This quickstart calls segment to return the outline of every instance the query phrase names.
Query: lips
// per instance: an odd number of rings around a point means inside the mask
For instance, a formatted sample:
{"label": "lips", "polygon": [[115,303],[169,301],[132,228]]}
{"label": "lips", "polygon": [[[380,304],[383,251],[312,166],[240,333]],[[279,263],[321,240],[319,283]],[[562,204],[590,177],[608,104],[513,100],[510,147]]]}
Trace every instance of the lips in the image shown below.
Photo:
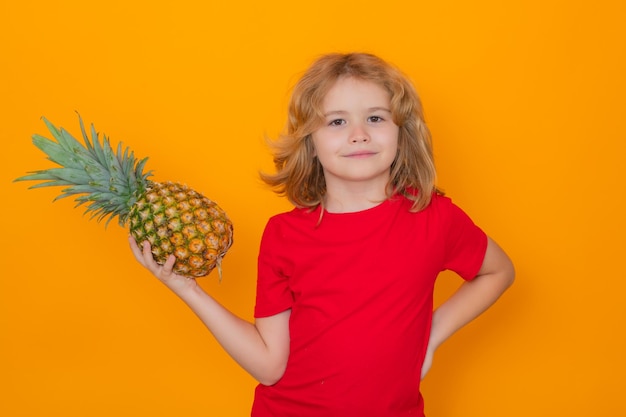
{"label": "lips", "polygon": [[376,153],[377,152],[369,151],[355,151],[357,152],[352,152],[348,154],[344,155],[344,157],[353,158],[363,158],[375,155]]}

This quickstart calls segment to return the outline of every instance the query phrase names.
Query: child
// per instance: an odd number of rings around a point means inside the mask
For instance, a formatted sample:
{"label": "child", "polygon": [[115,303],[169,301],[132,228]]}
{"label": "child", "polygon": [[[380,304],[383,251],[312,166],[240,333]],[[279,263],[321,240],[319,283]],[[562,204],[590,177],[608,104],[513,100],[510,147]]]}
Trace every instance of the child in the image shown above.
{"label": "child", "polygon": [[[419,99],[408,79],[389,64],[370,54],[328,54],[315,62],[296,85],[290,102],[286,134],[273,145],[277,173],[261,177],[296,206],[292,211],[272,217],[266,225],[258,258],[257,298],[254,324],[236,317],[203,291],[194,280],[172,274],[173,256],[161,267],[154,262],[147,241],[141,248],[131,239],[134,256],[196,313],[228,353],[258,381],[251,416],[358,417],[423,416],[423,400],[419,390],[420,380],[429,370],[435,350],[448,337],[487,309],[514,281],[513,265],[505,253],[434,185],[435,173],[429,132],[424,122]],[[467,282],[433,313],[433,288],[438,272],[447,269],[457,272]]]}

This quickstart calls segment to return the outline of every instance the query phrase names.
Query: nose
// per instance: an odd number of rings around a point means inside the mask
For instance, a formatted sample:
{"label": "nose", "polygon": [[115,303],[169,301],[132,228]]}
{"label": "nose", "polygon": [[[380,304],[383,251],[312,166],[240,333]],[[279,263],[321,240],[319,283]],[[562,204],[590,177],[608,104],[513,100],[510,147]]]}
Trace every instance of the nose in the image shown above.
{"label": "nose", "polygon": [[368,142],[370,139],[369,135],[365,128],[363,126],[357,125],[358,126],[354,126],[353,130],[351,131],[350,142],[353,143],[359,143]]}

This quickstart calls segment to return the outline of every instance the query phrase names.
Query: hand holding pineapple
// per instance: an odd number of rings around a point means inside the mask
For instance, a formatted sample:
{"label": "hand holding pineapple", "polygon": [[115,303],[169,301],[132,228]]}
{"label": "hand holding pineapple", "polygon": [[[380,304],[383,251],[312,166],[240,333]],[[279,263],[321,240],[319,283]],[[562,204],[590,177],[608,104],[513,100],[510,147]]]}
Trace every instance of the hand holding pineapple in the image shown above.
{"label": "hand holding pineapple", "polygon": [[174,293],[184,298],[183,293],[188,290],[194,289],[197,285],[195,279],[179,275],[174,272],[174,266],[176,259],[174,255],[170,255],[162,266],[156,262],[153,256],[150,243],[146,241],[138,244],[132,236],[129,236],[129,244],[132,252],[136,260]]}
{"label": "hand holding pineapple", "polygon": [[[208,275],[216,266],[221,280],[221,261],[233,242],[233,225],[225,212],[214,202],[184,185],[170,182],[161,183],[148,180],[152,172],[143,173],[147,158],[138,161],[128,148],[122,149],[121,143],[114,152],[107,137],[103,135],[102,143],[92,124],[90,140],[82,120],[79,116],[84,145],[79,142],[65,129],[56,127],[43,117],[45,123],[56,142],[40,135],[33,135],[33,143],[60,167],[36,171],[16,179],[16,181],[33,180],[42,182],[31,187],[66,186],[56,199],[76,195],[78,205],[87,204],[86,212],[100,220],[107,218],[107,223],[117,216],[121,227],[129,223],[130,235],[138,242],[149,241],[152,255],[157,264],[170,268],[177,274],[188,277],[199,277]],[[170,255],[174,255],[174,262],[167,263]]]}

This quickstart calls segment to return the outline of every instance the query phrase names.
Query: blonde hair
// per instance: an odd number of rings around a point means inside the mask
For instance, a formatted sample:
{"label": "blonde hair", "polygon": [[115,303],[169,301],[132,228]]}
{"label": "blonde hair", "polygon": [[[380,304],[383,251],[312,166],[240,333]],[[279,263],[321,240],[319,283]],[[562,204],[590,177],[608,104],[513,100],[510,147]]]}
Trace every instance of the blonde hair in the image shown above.
{"label": "blonde hair", "polygon": [[314,153],[311,134],[319,128],[323,120],[322,103],[326,94],[339,78],[350,77],[378,84],[389,92],[393,122],[399,127],[398,150],[390,170],[390,179],[386,189],[387,197],[400,193],[413,201],[412,211],[418,211],[428,206],[433,192],[439,192],[435,186],[436,177],[430,132],[425,123],[421,102],[411,82],[398,69],[376,56],[364,53],[335,54],[323,55],[310,66],[294,87],[288,108],[288,117],[285,132],[275,141],[269,143],[273,153],[276,174],[261,173],[261,179],[279,194],[288,198],[291,203],[299,207],[314,208],[323,204],[326,187],[322,168]]}

